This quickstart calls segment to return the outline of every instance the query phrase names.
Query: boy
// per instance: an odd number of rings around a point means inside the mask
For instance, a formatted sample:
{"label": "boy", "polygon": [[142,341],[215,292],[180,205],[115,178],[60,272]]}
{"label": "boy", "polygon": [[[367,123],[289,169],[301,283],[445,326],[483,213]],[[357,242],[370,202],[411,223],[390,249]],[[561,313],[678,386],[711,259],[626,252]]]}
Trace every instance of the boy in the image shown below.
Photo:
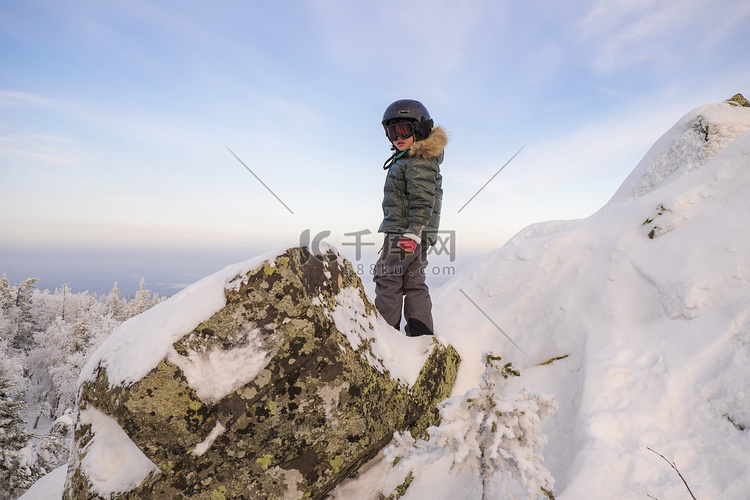
{"label": "boy", "polygon": [[375,266],[374,276],[376,297],[375,304],[381,315],[396,329],[400,329],[402,313],[406,321],[405,331],[407,336],[434,335],[429,287],[425,284],[428,248],[435,244],[439,223],[443,192],[440,168],[448,138],[444,128],[434,127],[428,111],[420,101],[406,99],[397,101],[388,106],[381,122],[394,151],[383,167],[387,171],[382,208],[385,217],[378,231],[386,234],[380,256]]}

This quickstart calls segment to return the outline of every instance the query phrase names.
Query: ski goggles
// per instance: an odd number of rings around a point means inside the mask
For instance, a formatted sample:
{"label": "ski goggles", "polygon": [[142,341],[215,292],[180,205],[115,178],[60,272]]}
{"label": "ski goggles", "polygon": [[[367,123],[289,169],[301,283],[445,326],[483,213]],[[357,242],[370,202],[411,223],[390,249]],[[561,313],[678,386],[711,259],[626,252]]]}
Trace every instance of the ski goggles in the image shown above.
{"label": "ski goggles", "polygon": [[402,139],[406,139],[412,136],[415,132],[415,128],[411,122],[402,122],[389,125],[385,126],[385,131],[387,138],[391,141],[395,141],[399,137]]}

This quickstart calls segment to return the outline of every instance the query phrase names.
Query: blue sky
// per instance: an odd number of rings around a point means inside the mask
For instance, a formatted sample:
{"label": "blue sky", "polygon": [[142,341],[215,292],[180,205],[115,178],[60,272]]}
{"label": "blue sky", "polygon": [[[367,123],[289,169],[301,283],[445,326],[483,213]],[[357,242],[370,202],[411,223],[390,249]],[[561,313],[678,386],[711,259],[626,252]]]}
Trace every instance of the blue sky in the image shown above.
{"label": "blue sky", "polygon": [[[77,1],[4,1],[0,7],[0,266],[13,282],[34,275],[49,289],[69,281],[74,290],[137,286],[141,275],[161,290],[183,285],[233,262],[298,241],[303,230],[332,232],[326,240],[354,260],[351,232],[370,231],[362,240],[378,244],[384,161],[390,150],[379,122],[386,105],[399,98],[419,98],[451,136],[443,168],[445,195],[442,228],[456,231],[458,266],[499,246],[530,222],[587,217],[603,206],[654,141],[689,110],[749,90],[750,4],[744,1],[650,0],[622,1],[406,1],[350,2],[323,0],[264,2],[133,1],[123,2]],[[459,209],[523,146],[521,153],[459,213]],[[272,194],[226,150],[230,147],[270,189]],[[367,246],[363,266],[374,257]],[[103,286],[83,279],[91,273]]]}

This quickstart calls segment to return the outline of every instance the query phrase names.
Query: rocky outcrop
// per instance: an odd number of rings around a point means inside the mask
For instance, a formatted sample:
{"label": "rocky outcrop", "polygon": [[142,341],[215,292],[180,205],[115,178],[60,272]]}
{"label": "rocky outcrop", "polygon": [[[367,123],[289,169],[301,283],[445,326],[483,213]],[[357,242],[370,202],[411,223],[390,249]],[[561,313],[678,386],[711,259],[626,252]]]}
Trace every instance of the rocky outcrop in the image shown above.
{"label": "rocky outcrop", "polygon": [[124,363],[135,362],[129,353],[142,325],[173,324],[178,309],[169,302],[199,303],[195,296],[203,291],[188,288],[131,324],[125,323],[96,353],[81,377],[79,415],[75,433],[76,451],[69,467],[65,499],[123,498],[144,499],[319,499],[387,444],[395,431],[409,429],[420,435],[439,418],[435,405],[450,394],[459,361],[456,351],[429,337],[407,338],[387,326],[376,313],[350,263],[331,249],[323,256],[311,256],[306,248],[293,248],[238,273],[226,269],[222,278],[225,306],[178,335],[168,328],[147,336],[170,335],[166,355],[154,355],[159,343],[143,345],[143,355],[160,359],[135,381]]}
{"label": "rocky outcrop", "polygon": [[732,98],[727,99],[727,101],[733,104],[744,107],[750,107],[750,102],[747,101],[742,94],[738,93],[731,97]]}

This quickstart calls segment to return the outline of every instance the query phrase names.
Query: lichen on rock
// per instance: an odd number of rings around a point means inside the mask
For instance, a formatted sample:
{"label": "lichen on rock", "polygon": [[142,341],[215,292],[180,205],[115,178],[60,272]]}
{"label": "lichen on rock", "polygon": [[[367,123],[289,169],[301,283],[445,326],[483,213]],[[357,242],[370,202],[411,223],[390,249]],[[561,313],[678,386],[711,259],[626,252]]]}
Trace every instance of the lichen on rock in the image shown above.
{"label": "lichen on rock", "polygon": [[[327,492],[385,446],[396,431],[411,430],[414,435],[424,435],[427,427],[439,423],[436,403],[450,395],[460,358],[454,349],[430,338],[405,338],[389,327],[376,313],[350,263],[331,249],[323,256],[314,256],[304,247],[290,249],[242,274],[225,277],[226,305],[173,343],[173,349],[146,375],[133,383],[110,382],[111,363],[103,352],[93,375],[83,380],[80,390],[80,409],[92,407],[115,420],[128,437],[159,470],[131,489],[112,498],[167,499],[177,498],[272,499],[324,498]],[[93,436],[91,427],[79,421],[76,433],[77,450],[70,464],[65,499],[104,498],[81,465]],[[407,366],[422,366],[418,373]]]}
{"label": "lichen on rock", "polygon": [[727,99],[727,101],[736,105],[744,107],[750,107],[750,102],[747,101],[742,94],[738,93],[731,97],[732,98]]}

